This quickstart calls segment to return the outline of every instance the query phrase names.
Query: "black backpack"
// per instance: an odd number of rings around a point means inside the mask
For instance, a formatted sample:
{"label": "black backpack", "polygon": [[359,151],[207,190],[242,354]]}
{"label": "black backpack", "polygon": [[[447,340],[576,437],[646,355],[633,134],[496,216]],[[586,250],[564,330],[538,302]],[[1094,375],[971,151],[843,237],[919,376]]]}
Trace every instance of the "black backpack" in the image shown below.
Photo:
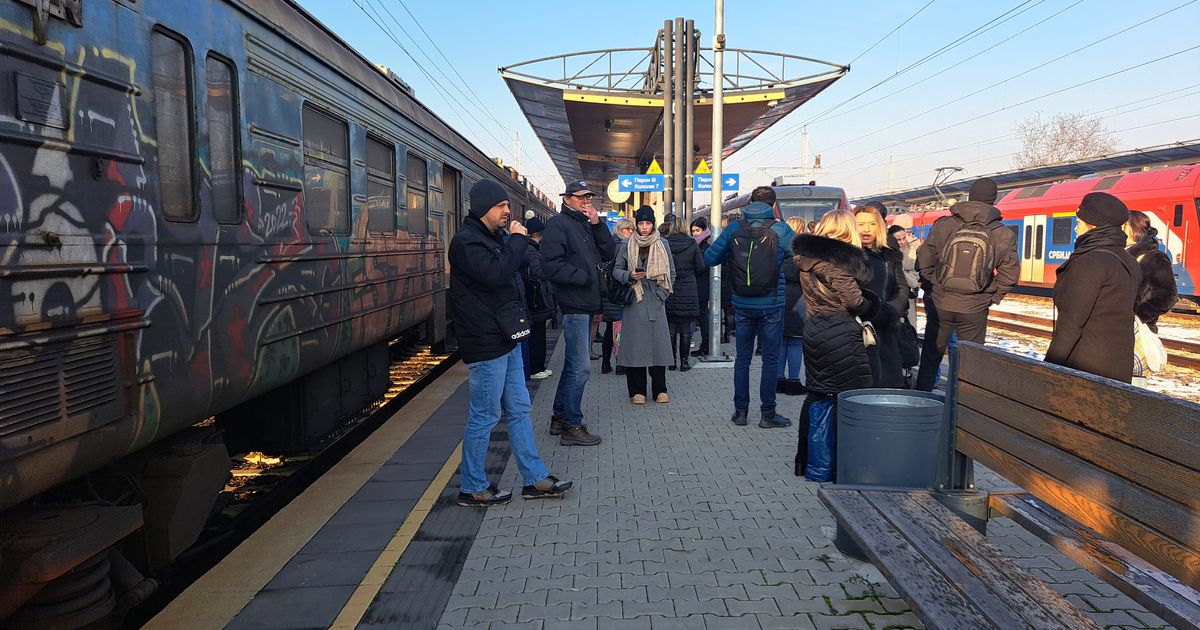
{"label": "black backpack", "polygon": [[756,226],[747,223],[732,235],[729,256],[729,262],[732,273],[730,278],[734,294],[746,297],[762,297],[774,293],[778,287],[778,278],[780,270],[777,259],[777,236],[770,227],[774,220],[767,220]]}
{"label": "black backpack", "polygon": [[963,224],[952,236],[944,247],[935,274],[935,280],[945,291],[962,294],[974,294],[984,292],[993,280],[996,257],[994,243],[985,225],[978,222],[969,222]]}

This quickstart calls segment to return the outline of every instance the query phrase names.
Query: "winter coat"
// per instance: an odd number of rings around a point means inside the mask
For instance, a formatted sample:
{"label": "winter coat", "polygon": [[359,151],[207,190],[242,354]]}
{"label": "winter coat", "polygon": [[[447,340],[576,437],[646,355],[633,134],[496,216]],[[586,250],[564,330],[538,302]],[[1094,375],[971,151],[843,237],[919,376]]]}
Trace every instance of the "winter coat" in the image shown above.
{"label": "winter coat", "polygon": [[449,249],[450,279],[448,298],[460,351],[464,364],[490,360],[506,355],[518,343],[502,333],[497,320],[497,307],[516,301],[524,308],[517,282],[517,272],[523,261],[529,241],[525,236],[515,235],[506,241],[500,232],[491,233],[477,217],[468,216],[451,241]]}
{"label": "winter coat", "polygon": [[1068,261],[1058,268],[1054,292],[1054,304],[1058,311],[1053,336],[1045,359],[1049,362],[1125,382],[1131,382],[1134,363],[1134,305],[1140,278],[1139,263],[1124,250],[1125,236],[1119,226],[1108,226],[1091,230],[1075,240],[1075,248]]}
{"label": "winter coat", "polygon": [[900,352],[900,319],[907,313],[908,287],[903,268],[903,255],[895,249],[882,248],[878,250],[865,249],[872,273],[870,289],[883,298],[883,302],[875,316],[870,320],[876,331],[877,344],[868,349],[875,387],[904,387],[903,367]]}
{"label": "winter coat", "polygon": [[600,267],[605,260],[611,260],[615,253],[614,240],[605,223],[590,224],[586,216],[564,205],[559,214],[551,218],[546,225],[541,243],[542,263],[544,272],[554,286],[557,303],[564,314],[596,314],[602,311]]}
{"label": "winter coat", "polygon": [[786,286],[786,299],[784,317],[783,337],[796,338],[802,337],[806,318],[806,311],[802,287],[800,281],[800,271],[791,257],[783,261],[783,270]]}
{"label": "winter coat", "polygon": [[[782,261],[789,256],[791,241],[796,235],[786,223],[781,221],[774,221],[769,228],[775,232],[777,243],[777,263],[781,264],[776,293],[764,296],[743,296],[732,292],[732,304],[737,309],[760,310],[782,309],[785,305],[786,288],[782,272]],[[710,266],[724,263],[728,256],[733,237],[747,222],[751,225],[759,225],[774,218],[774,213],[770,205],[759,202],[748,204],[743,210],[744,219],[732,222],[721,233],[704,254],[705,263]],[[722,269],[722,276],[726,276],[726,269]]]}
{"label": "winter coat", "polygon": [[671,234],[665,239],[669,246],[677,279],[673,286],[673,290],[666,302],[668,322],[692,322],[699,318],[700,312],[698,293],[698,270],[706,270],[703,257],[692,236],[682,234]]}
{"label": "winter coat", "polygon": [[[617,357],[617,365],[624,367],[646,367],[671,365],[674,361],[666,310],[666,304],[669,294],[664,287],[643,278],[643,300],[624,306],[623,311],[620,351]],[[637,263],[628,261],[628,247],[621,247],[617,253],[613,273],[614,279],[632,285],[631,269],[636,269]],[[678,280],[673,258],[668,255],[673,288]],[[660,238],[660,244],[670,252],[669,244],[666,239]]]}
{"label": "winter coat", "polygon": [[[602,286],[602,302],[603,308],[602,317],[603,321],[612,322],[621,321],[623,315],[622,310],[623,306],[608,299],[609,286]],[[625,247],[625,241],[614,235],[615,251],[619,251]],[[606,265],[606,273],[610,278],[615,265],[615,258],[608,261]]]}
{"label": "winter coat", "polygon": [[[698,304],[701,310],[701,317],[706,317],[707,313],[708,303],[710,299],[711,291],[709,280],[709,268],[706,263],[702,269],[697,267],[695,275],[697,283],[697,292]],[[707,250],[710,246],[712,241],[710,237],[698,244],[698,250],[702,259]]]}
{"label": "winter coat", "polygon": [[1127,252],[1138,261],[1140,269],[1140,279],[1135,306],[1135,315],[1154,332],[1158,332],[1157,323],[1160,316],[1168,312],[1178,300],[1177,286],[1170,257],[1159,249],[1159,241],[1156,237],[1158,231],[1152,227],[1146,231],[1138,242],[1128,248]]}
{"label": "winter coat", "polygon": [[872,387],[873,379],[870,364],[862,336],[862,327],[854,318],[859,316],[867,320],[876,313],[880,303],[878,297],[864,286],[871,280],[865,252],[851,244],[825,237],[802,233],[793,240],[793,249],[808,316],[805,323],[803,339],[807,391],[813,394],[832,394],[859,388]]}
{"label": "winter coat", "polygon": [[[536,241],[529,239],[529,246],[526,248],[522,265],[520,269],[522,296],[529,312],[531,321],[541,322],[551,318],[554,314],[556,307],[554,299],[553,286],[545,277],[541,262],[540,246]],[[530,297],[528,290],[529,286],[540,286],[542,298],[544,302],[539,310],[534,310],[534,305],[529,303]]]}
{"label": "winter coat", "polygon": [[[974,201],[967,201],[952,206],[951,215],[937,220],[917,253],[917,265],[923,287],[928,291],[931,286],[934,300],[938,310],[957,313],[975,313],[987,310],[990,304],[998,304],[1018,282],[1020,271],[1020,259],[1017,252],[1015,235],[1001,221],[1000,211],[992,205]],[[995,277],[983,291],[973,294],[949,292],[935,282],[934,278],[945,246],[962,227],[969,222],[983,223],[988,233],[995,253]]]}

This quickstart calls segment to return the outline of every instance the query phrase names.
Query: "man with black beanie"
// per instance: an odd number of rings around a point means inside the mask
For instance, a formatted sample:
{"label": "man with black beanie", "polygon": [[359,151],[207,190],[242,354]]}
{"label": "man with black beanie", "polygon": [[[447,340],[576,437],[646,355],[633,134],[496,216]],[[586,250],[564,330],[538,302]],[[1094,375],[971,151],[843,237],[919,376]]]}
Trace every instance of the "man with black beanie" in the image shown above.
{"label": "man with black beanie", "polygon": [[[468,417],[463,439],[460,492],[457,501],[460,506],[485,507],[509,502],[513,495],[488,482],[484,468],[492,429],[499,422],[503,410],[514,455],[525,484],[522,493],[527,500],[563,495],[573,485],[551,476],[536,449],[530,416],[531,407],[519,342],[531,332],[515,278],[528,246],[527,231],[518,221],[510,221],[509,197],[501,184],[493,180],[481,180],[469,190],[469,215],[449,245],[450,281],[449,302],[462,359],[469,369],[469,398]],[[507,223],[511,238],[506,241],[501,231]]]}
{"label": "man with black beanie", "polygon": [[993,205],[997,198],[997,186],[992,179],[982,178],[972,183],[968,201],[952,205],[951,215],[937,220],[917,252],[917,266],[924,295],[926,324],[916,390],[932,391],[939,366],[953,332],[962,340],[985,343],[989,306],[999,303],[1019,281],[1020,264],[1015,236],[1001,221],[1001,212]]}

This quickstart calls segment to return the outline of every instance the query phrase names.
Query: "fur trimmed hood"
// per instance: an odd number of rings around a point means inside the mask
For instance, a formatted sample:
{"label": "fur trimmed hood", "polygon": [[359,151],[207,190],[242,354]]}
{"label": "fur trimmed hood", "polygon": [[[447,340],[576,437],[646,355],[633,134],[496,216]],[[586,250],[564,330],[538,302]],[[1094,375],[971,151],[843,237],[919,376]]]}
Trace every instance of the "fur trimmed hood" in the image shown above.
{"label": "fur trimmed hood", "polygon": [[793,239],[792,248],[796,255],[795,262],[800,271],[810,272],[817,263],[826,262],[847,269],[858,282],[864,285],[870,281],[871,273],[863,250],[851,244],[827,237],[810,234],[800,234]]}
{"label": "fur trimmed hood", "polygon": [[1127,252],[1135,258],[1144,254],[1152,252],[1159,251],[1160,242],[1157,238],[1157,230],[1153,227],[1149,227],[1143,234],[1140,239],[1127,249]]}

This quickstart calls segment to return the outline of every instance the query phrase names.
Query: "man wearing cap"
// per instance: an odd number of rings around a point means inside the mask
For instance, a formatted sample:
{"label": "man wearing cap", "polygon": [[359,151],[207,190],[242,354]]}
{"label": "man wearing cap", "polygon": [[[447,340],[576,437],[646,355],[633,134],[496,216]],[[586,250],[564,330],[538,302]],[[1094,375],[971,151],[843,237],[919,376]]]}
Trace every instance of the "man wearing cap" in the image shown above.
{"label": "man wearing cap", "polygon": [[[953,333],[961,340],[984,344],[990,306],[999,303],[1018,282],[1020,267],[1015,235],[1001,221],[1001,212],[993,205],[997,198],[997,185],[990,178],[981,178],[972,184],[967,202],[951,206],[951,215],[937,220],[917,252],[917,268],[925,295],[926,328],[921,354],[916,390],[932,391],[940,364]],[[937,278],[945,276],[943,265],[949,265],[945,250],[960,232],[968,230],[976,234],[986,233],[991,269],[985,271],[988,281],[980,290],[967,292],[957,286],[952,287]],[[958,279],[957,270],[950,275]]]}
{"label": "man wearing cap", "polygon": [[1077,212],[1074,249],[1068,260],[1058,268],[1053,301],[1059,313],[1045,361],[1128,383],[1132,381],[1134,361],[1134,306],[1141,275],[1138,263],[1125,249],[1126,236],[1122,228],[1130,215],[1123,202],[1108,193],[1093,192],[1084,197]]}
{"label": "man wearing cap", "polygon": [[[493,180],[481,180],[469,190],[469,215],[449,245],[450,280],[449,303],[462,358],[469,368],[469,402],[467,423],[463,438],[460,491],[457,502],[461,506],[484,507],[506,503],[512,499],[512,493],[488,482],[484,468],[491,434],[503,411],[514,456],[525,483],[522,495],[527,499],[561,496],[573,485],[551,476],[536,449],[530,416],[531,404],[525,382],[520,340],[530,332],[515,277],[528,246],[527,231],[517,220],[510,223],[509,199],[503,185]],[[500,230],[508,224],[510,237],[506,240]]]}
{"label": "man wearing cap", "polygon": [[551,435],[561,435],[560,444],[587,446],[600,444],[601,438],[588,432],[583,422],[582,399],[590,373],[591,335],[592,315],[602,312],[600,269],[606,260],[611,260],[615,254],[615,245],[611,234],[592,205],[593,192],[584,180],[568,182],[560,213],[547,221],[541,244],[542,266],[545,276],[552,283],[557,303],[563,314],[564,365],[554,400],[550,428]]}

